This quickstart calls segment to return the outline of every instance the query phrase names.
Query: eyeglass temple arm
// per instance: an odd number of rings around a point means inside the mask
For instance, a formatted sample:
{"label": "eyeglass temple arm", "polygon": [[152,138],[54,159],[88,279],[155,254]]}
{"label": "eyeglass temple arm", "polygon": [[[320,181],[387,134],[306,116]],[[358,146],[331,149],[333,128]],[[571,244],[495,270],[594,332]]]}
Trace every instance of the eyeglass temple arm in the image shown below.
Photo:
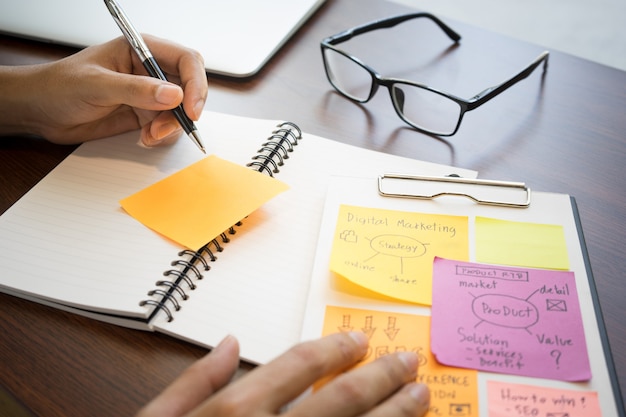
{"label": "eyeglass temple arm", "polygon": [[324,39],[324,42],[334,45],[348,40],[355,36],[374,30],[384,28],[389,28],[411,19],[424,17],[429,19],[436,23],[447,35],[452,40],[455,42],[460,42],[461,36],[435,16],[429,13],[412,13],[383,19],[365,24],[342,32]]}
{"label": "eyeglass temple arm", "polygon": [[544,63],[544,74],[548,65],[549,51],[545,51],[540,55],[527,67],[519,73],[507,81],[495,86],[490,87],[482,91],[468,100],[470,104],[468,110],[471,110],[485,103],[509,88],[518,82],[526,78],[542,63]]}

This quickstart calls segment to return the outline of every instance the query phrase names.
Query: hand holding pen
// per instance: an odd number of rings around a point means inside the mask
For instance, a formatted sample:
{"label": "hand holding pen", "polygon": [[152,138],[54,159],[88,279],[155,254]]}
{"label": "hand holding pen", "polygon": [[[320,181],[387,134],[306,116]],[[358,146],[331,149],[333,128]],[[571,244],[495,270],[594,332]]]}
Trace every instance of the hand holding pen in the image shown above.
{"label": "hand holding pen", "polygon": [[166,72],[176,78],[176,84],[147,76],[143,67],[136,57],[127,40],[122,37],[83,49],[65,58],[35,65],[11,67],[0,65],[0,82],[3,95],[0,105],[0,135],[38,136],[59,144],[76,144],[140,129],[140,142],[149,147],[170,143],[180,137],[181,127],[170,110],[182,103],[188,115],[195,121],[202,114],[208,91],[207,75],[202,57],[195,51],[167,40],[150,36],[147,40]]}
{"label": "hand holding pen", "polygon": [[[141,61],[150,76],[166,81],[167,79],[142,37],[132,24],[120,6],[113,0],[104,0],[106,5],[118,26]],[[177,120],[190,138],[198,147],[203,152],[205,152],[200,135],[195,125],[185,112],[182,105],[175,107],[172,111]]]}

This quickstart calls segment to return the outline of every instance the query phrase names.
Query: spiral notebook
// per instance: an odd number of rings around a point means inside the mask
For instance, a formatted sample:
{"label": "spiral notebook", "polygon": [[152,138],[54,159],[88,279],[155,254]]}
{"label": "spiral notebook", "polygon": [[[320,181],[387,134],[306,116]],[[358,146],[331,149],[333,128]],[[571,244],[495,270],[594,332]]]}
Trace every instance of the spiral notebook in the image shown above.
{"label": "spiral notebook", "polygon": [[373,177],[384,171],[404,171],[435,175],[457,174],[467,177],[475,176],[474,172],[366,150],[304,133],[294,124],[206,112],[197,125],[205,138],[208,153],[277,177],[291,187],[196,252],[187,251],[140,224],[120,208],[118,201],[205,157],[184,137],[172,146],[147,150],[137,145],[138,132],[83,144],[0,217],[0,291],[96,319],[138,329],[161,332],[207,347],[215,346],[225,335],[232,334],[240,339],[242,358],[255,363],[264,363],[299,341],[314,255],[326,191],[331,175]]}

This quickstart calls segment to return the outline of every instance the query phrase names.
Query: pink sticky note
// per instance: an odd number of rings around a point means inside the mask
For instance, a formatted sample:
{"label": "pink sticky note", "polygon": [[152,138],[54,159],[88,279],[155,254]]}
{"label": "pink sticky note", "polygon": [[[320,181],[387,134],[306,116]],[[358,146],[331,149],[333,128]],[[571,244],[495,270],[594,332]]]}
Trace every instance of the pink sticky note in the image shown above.
{"label": "pink sticky note", "polygon": [[535,416],[574,417],[601,417],[601,411],[597,393],[590,391],[569,390],[507,383],[495,381],[488,381],[488,417]]}
{"label": "pink sticky note", "polygon": [[530,376],[569,381],[582,381],[591,379],[591,374],[574,275],[571,271],[529,269],[464,262],[435,258],[433,268],[433,300],[432,309],[431,348],[438,361],[444,364],[493,372]]}

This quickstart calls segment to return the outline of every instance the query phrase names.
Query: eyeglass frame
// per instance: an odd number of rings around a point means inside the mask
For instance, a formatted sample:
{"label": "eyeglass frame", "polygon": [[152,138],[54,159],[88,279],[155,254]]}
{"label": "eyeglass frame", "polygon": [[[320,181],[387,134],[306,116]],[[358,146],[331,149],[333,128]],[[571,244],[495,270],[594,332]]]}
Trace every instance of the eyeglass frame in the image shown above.
{"label": "eyeglass frame", "polygon": [[[390,17],[367,23],[341,32],[323,39],[320,45],[325,72],[328,80],[335,90],[343,96],[355,102],[365,103],[372,99],[380,86],[386,87],[389,91],[390,97],[395,111],[402,120],[410,126],[421,132],[438,136],[451,136],[456,134],[466,112],[473,110],[489,101],[509,88],[526,78],[542,63],[544,64],[544,76],[548,65],[549,51],[544,51],[524,69],[506,81],[494,86],[485,89],[468,99],[464,99],[455,95],[430,87],[424,84],[408,80],[396,78],[382,77],[378,72],[355,56],[335,47],[335,45],[345,42],[360,34],[383,28],[390,28],[411,19],[425,17],[434,22],[456,44],[462,39],[460,35],[438,18],[430,13],[419,12]],[[393,84],[405,84],[424,89],[447,98],[457,103],[460,107],[459,117],[454,130],[450,133],[440,133],[428,130],[411,122],[403,115],[403,111],[398,108],[399,104],[392,91]],[[366,99],[361,100],[345,93],[335,85],[329,72],[329,67],[325,53],[325,49],[329,49],[349,59],[367,71],[372,78],[370,91]]]}

